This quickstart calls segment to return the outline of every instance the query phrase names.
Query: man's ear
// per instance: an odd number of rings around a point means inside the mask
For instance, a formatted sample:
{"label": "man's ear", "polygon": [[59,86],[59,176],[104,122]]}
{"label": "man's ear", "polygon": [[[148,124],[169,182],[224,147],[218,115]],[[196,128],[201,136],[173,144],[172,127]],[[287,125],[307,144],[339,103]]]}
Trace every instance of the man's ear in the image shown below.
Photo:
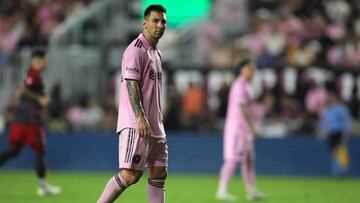
{"label": "man's ear", "polygon": [[146,25],[147,21],[148,20],[144,19],[142,25],[143,29]]}

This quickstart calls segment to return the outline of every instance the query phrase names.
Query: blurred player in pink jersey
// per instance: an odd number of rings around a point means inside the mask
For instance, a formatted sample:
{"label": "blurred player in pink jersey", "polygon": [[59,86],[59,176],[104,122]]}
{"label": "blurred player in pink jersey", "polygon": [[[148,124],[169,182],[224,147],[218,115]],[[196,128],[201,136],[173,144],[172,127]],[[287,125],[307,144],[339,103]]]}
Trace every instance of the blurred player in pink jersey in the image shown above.
{"label": "blurred player in pink jersey", "polygon": [[161,97],[162,93],[162,56],[156,45],[164,33],[166,28],[166,9],[160,5],[151,5],[144,11],[143,32],[128,46],[123,55],[122,62],[122,75],[120,87],[120,95],[117,131],[119,135],[119,164],[120,172],[109,180],[97,202],[100,203],[106,203],[115,201],[127,187],[138,182],[142,175],[146,165],[149,173],[148,182],[148,199],[149,203],[161,203],[165,202],[164,194],[165,192],[164,185],[167,174],[168,152],[166,137],[163,124]]}
{"label": "blurred player in pink jersey", "polygon": [[224,129],[224,147],[223,152],[224,158],[224,162],[221,169],[219,183],[216,198],[222,200],[235,201],[236,197],[228,192],[228,186],[236,168],[237,164],[241,163],[241,171],[247,194],[247,199],[252,200],[260,200],[265,196],[257,191],[255,185],[255,174],[254,161],[255,157],[253,145],[253,141],[256,135],[253,118],[249,112],[249,105],[253,102],[250,84],[256,69],[250,60],[245,60],[239,64],[239,75],[234,82],[230,90],[226,119]]}

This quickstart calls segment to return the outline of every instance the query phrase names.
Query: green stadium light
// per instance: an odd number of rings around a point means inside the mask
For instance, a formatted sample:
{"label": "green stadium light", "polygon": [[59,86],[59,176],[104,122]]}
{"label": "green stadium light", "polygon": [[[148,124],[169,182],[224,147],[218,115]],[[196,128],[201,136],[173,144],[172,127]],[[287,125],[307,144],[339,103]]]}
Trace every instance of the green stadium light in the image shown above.
{"label": "green stadium light", "polygon": [[143,12],[148,5],[155,4],[160,4],[164,6],[167,10],[167,21],[169,27],[177,27],[189,22],[196,20],[200,18],[204,18],[208,17],[211,9],[212,0],[177,0],[143,0],[141,17],[143,16]]}

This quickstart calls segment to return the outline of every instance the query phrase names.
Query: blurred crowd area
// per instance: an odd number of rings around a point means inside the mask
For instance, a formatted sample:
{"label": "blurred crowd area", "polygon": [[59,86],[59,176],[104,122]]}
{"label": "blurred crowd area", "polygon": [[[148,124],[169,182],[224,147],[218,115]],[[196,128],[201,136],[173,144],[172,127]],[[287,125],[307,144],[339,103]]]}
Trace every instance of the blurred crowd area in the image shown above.
{"label": "blurred crowd area", "polygon": [[[197,41],[201,55],[205,60],[205,68],[226,70],[232,68],[245,57],[253,58],[259,70],[254,87],[261,90],[256,92],[256,101],[252,108],[253,114],[258,121],[258,129],[263,136],[276,137],[299,134],[317,134],[319,123],[322,118],[322,113],[328,106],[330,92],[336,92],[340,103],[346,107],[353,118],[353,134],[359,134],[359,104],[360,36],[360,1],[350,0],[290,0],[268,1],[246,1],[227,0],[214,2],[214,9],[208,21],[199,25]],[[179,83],[175,78],[174,85],[168,84],[169,88],[174,87],[168,94],[168,99],[174,104],[167,125],[176,129],[195,129],[201,131],[206,131],[222,128],[226,112],[228,92],[232,81],[220,78],[220,82],[216,83],[220,88],[211,88],[210,77],[206,70],[201,71],[202,77],[187,83],[188,89],[184,91],[177,91]],[[243,24],[240,19],[248,19],[246,25],[241,32],[235,32],[233,28]],[[248,17],[240,15],[245,9],[248,13]],[[221,6],[226,11],[222,13]]]}
{"label": "blurred crowd area", "polygon": [[92,0],[2,0],[0,3],[0,64],[5,64],[12,60],[13,53],[20,49],[25,47],[42,46],[47,46],[49,38],[54,29],[68,17],[76,13],[85,8]]}
{"label": "blurred crowd area", "polygon": [[[225,12],[213,11],[218,17],[211,15],[208,21],[198,26],[197,44],[199,48],[199,56],[205,59],[207,68],[182,67],[182,69],[173,69],[170,64],[165,64],[164,91],[165,103],[163,104],[165,128],[170,131],[222,132],[226,114],[228,94],[232,82],[238,75],[230,69],[245,56],[254,59],[258,69],[254,84],[256,92],[255,101],[250,107],[260,134],[265,137],[281,137],[304,134],[315,135],[324,110],[328,106],[329,92],[336,91],[341,102],[349,111],[353,119],[353,134],[360,134],[359,124],[360,96],[359,88],[360,46],[360,1],[352,0],[296,0],[258,1],[256,5],[249,1],[248,16],[240,14],[241,18],[247,19],[246,28],[240,33],[235,34],[224,28],[223,20],[240,18],[236,9],[244,10],[245,4],[237,4],[245,0],[214,0],[214,5],[221,3],[224,7],[233,8],[233,12]],[[67,18],[88,5],[90,0],[6,0],[1,2],[0,29],[0,63],[7,63],[11,58],[11,53],[26,46],[45,45],[54,29]],[[106,85],[106,96],[101,98],[85,93],[69,100],[64,98],[61,84],[57,84],[50,88],[51,103],[44,113],[47,129],[51,132],[85,131],[90,132],[115,132],[117,119],[117,74],[111,74]],[[16,104],[10,101],[3,115],[3,123],[8,124],[12,119]],[[311,77],[317,74],[309,70],[314,67],[319,67],[320,77]],[[170,28],[167,34],[175,33]],[[213,74],[214,69],[220,72]]]}
{"label": "blurred crowd area", "polygon": [[[201,28],[200,46],[207,59],[210,66],[214,67],[225,68],[233,66],[244,54],[250,55],[255,58],[260,69],[270,67],[274,68],[287,66],[289,65],[295,68],[304,68],[315,65],[336,69],[358,69],[360,62],[360,2],[355,0],[281,0],[279,1],[253,1],[258,3],[256,4],[249,1],[249,5],[255,5],[249,11],[249,16],[248,25],[244,34],[230,36],[222,29],[223,25],[223,21],[215,17]],[[233,2],[234,5],[236,1],[226,0],[226,2]],[[231,15],[231,8],[228,14],[226,15]]]}

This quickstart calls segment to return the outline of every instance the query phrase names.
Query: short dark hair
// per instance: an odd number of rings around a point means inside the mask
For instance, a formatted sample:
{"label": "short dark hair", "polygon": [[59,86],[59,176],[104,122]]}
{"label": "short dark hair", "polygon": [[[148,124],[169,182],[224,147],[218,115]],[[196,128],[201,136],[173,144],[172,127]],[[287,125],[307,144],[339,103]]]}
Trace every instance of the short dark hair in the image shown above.
{"label": "short dark hair", "polygon": [[145,9],[144,14],[144,18],[149,16],[151,12],[151,11],[162,12],[166,14],[166,10],[162,5],[158,4],[153,4],[149,6]]}
{"label": "short dark hair", "polygon": [[31,57],[34,58],[45,58],[46,54],[46,50],[43,48],[34,48],[32,51]]}
{"label": "short dark hair", "polygon": [[246,58],[244,59],[237,64],[235,68],[236,73],[239,73],[242,69],[243,67],[253,62],[248,58]]}

